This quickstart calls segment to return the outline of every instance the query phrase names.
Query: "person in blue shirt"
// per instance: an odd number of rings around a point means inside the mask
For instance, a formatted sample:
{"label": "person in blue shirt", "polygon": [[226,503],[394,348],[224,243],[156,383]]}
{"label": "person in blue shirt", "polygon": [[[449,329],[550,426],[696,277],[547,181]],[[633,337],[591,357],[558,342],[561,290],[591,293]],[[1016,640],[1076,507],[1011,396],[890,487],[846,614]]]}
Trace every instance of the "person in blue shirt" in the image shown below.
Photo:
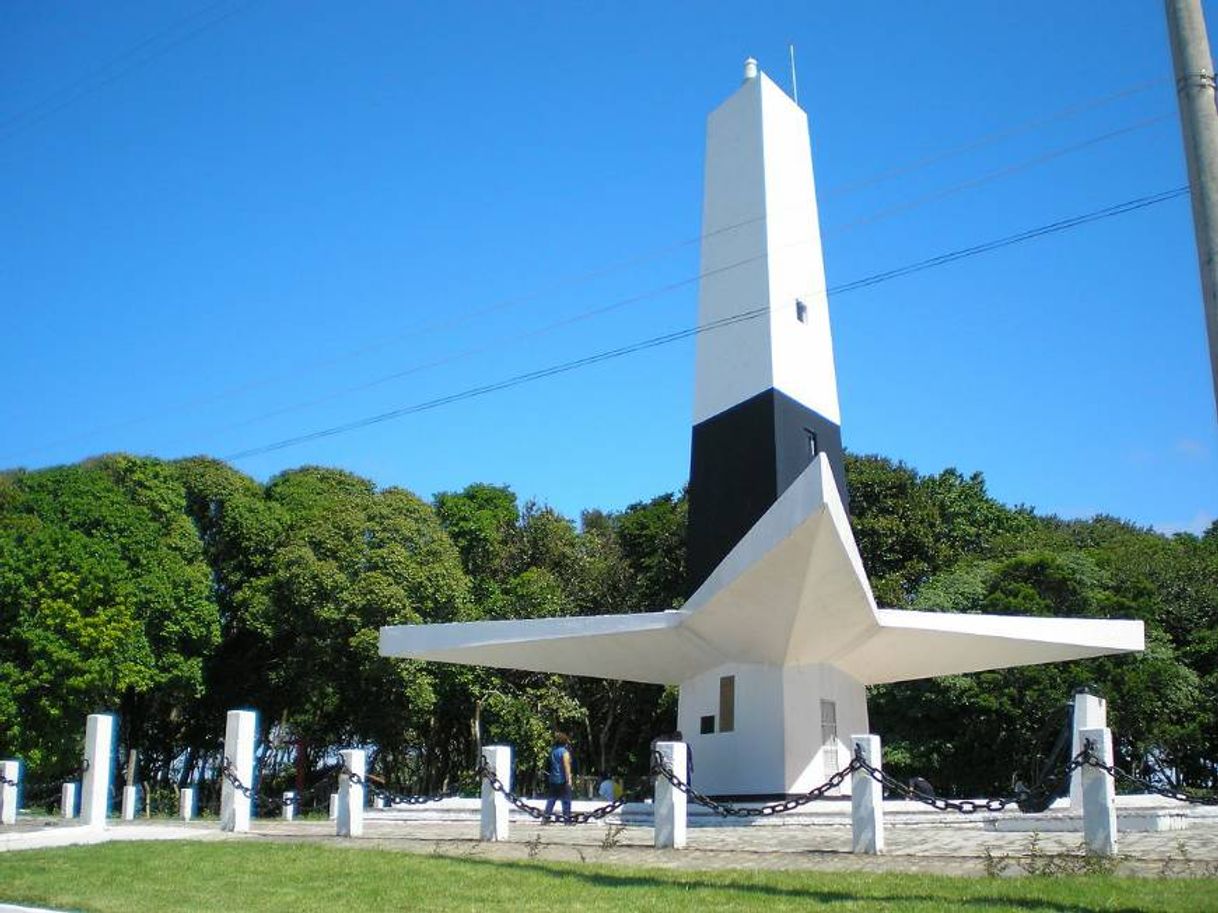
{"label": "person in blue shirt", "polygon": [[568,736],[560,732],[555,732],[552,747],[549,754],[546,770],[547,788],[547,799],[542,820],[543,824],[549,824],[556,801],[561,800],[564,818],[569,818],[571,814],[571,806],[573,782],[570,743]]}

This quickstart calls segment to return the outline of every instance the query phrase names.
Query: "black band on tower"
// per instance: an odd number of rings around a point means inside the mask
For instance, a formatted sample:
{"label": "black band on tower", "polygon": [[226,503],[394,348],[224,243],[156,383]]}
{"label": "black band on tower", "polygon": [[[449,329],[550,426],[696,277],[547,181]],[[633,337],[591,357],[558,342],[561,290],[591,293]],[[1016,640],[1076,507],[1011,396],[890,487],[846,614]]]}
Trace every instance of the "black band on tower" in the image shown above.
{"label": "black band on tower", "polygon": [[846,504],[845,471],[839,426],[773,387],[694,426],[692,438],[687,555],[690,593],[697,589],[738,542],[819,453],[826,453],[839,491]]}

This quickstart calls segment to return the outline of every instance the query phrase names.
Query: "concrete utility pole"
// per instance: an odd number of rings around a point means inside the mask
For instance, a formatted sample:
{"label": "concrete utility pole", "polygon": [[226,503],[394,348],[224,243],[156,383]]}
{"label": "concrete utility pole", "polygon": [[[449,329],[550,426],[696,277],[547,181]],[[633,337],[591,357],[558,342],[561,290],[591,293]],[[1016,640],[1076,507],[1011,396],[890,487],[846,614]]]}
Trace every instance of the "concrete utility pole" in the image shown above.
{"label": "concrete utility pole", "polygon": [[1182,130],[1189,180],[1215,397],[1215,404],[1218,409],[1218,110],[1216,106],[1214,69],[1200,0],[1166,0],[1166,11],[1172,50]]}

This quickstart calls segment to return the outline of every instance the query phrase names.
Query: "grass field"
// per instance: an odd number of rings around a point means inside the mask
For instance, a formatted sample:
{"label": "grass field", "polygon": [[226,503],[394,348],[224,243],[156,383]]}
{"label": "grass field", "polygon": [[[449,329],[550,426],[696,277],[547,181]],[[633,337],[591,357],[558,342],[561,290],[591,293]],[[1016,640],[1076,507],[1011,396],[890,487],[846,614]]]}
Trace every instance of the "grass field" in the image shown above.
{"label": "grass field", "polygon": [[1092,876],[967,879],[942,876],[751,871],[698,872],[533,862],[503,863],[301,843],[241,842],[112,843],[93,846],[0,854],[0,901],[100,913],[232,910],[336,913],[340,911],[480,911],[484,910],[591,911],[801,911],[820,908],[836,911],[1003,911],[1061,913],[1218,910],[1218,879],[1138,879]]}

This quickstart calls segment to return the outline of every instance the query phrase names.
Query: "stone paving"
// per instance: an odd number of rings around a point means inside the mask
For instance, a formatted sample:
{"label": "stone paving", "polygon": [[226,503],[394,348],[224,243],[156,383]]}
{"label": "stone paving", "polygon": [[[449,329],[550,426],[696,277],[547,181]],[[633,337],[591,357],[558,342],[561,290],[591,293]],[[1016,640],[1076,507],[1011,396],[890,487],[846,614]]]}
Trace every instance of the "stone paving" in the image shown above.
{"label": "stone paving", "polygon": [[[27,821],[0,832],[0,850],[130,839],[177,839],[317,842],[347,849],[375,848],[418,853],[509,861],[575,862],[698,870],[735,868],[840,871],[918,872],[976,876],[987,873],[987,857],[1010,860],[1005,875],[1020,874],[1019,861],[1027,862],[1033,838],[1043,854],[1080,854],[1081,834],[1076,831],[995,832],[978,818],[887,827],[887,852],[877,857],[850,853],[851,830],[846,822],[777,826],[768,821],[751,826],[691,827],[685,850],[655,850],[652,827],[606,823],[574,826],[548,825],[513,818],[510,841],[493,844],[477,842],[477,820],[406,820],[369,816],[361,839],[335,838],[332,820],[288,821],[257,819],[249,835],[220,834],[216,822],[113,822],[101,832],[50,819]],[[1122,834],[1117,872],[1138,875],[1218,875],[1218,815],[1194,819],[1186,830]]]}

